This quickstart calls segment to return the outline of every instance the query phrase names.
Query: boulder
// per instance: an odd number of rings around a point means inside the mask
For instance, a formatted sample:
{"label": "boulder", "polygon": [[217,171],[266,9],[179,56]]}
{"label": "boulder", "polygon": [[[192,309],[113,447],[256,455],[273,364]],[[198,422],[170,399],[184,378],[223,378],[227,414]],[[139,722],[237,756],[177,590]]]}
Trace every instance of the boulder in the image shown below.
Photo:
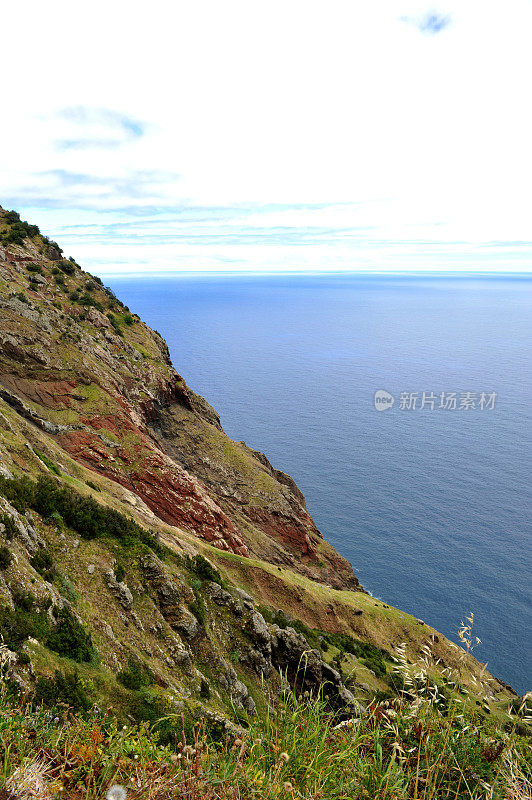
{"label": "boulder", "polygon": [[258,612],[254,611],[251,615],[246,626],[246,631],[252,641],[256,644],[263,654],[271,654],[272,635],[262,615]]}
{"label": "boulder", "polygon": [[119,582],[116,577],[114,571],[111,569],[104,574],[105,581],[108,587],[115,596],[121,605],[126,610],[130,610],[133,604],[133,595],[125,582]]}

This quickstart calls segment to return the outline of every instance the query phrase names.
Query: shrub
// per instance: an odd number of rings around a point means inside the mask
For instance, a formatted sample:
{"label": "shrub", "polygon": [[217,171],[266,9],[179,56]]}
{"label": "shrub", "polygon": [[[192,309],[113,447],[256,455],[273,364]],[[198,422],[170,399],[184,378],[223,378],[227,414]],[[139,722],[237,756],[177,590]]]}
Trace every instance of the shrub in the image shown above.
{"label": "shrub", "polygon": [[72,262],[68,260],[63,259],[58,262],[58,268],[64,273],[71,276],[75,273],[75,267]]}
{"label": "shrub", "polygon": [[35,598],[31,592],[27,592],[24,588],[15,587],[11,592],[15,608],[19,608],[27,613],[31,612],[34,608],[35,604]]}
{"label": "shrub", "polygon": [[7,230],[4,231],[1,238],[4,244],[11,244],[23,245],[25,238],[33,238],[40,233],[38,226],[29,224],[29,223],[20,219],[20,215],[15,211],[9,211],[4,214],[3,221],[8,225]]}
{"label": "shrub", "polygon": [[91,295],[86,292],[81,296],[79,297],[78,302],[82,305],[86,307],[95,307],[98,311],[103,312],[104,308],[102,304],[98,301],[91,297]]}
{"label": "shrub", "polygon": [[30,636],[42,640],[46,638],[49,630],[49,621],[47,615],[42,612],[44,608],[36,606],[35,600],[31,594],[18,590],[13,590],[12,594],[15,608],[11,609],[5,606],[0,606],[0,636],[6,646],[13,650],[18,650],[21,646]]}
{"label": "shrub", "polygon": [[53,581],[56,571],[52,556],[47,550],[42,548],[37,550],[34,556],[30,559],[30,563],[34,568],[46,581],[51,582]]}
{"label": "shrub", "polygon": [[85,482],[87,486],[98,492],[102,492],[101,491],[100,487],[90,480],[88,480]]}
{"label": "shrub", "polygon": [[123,337],[123,333],[118,320],[117,319],[112,313],[108,313],[107,316],[116,334]]}
{"label": "shrub", "polygon": [[62,596],[66,598],[69,602],[74,603],[78,601],[79,595],[74,585],[68,577],[57,571],[54,581]]}
{"label": "shrub", "polygon": [[211,693],[209,684],[205,678],[202,678],[200,688],[199,694],[201,698],[206,699],[210,699]]}
{"label": "shrub", "polygon": [[4,570],[8,568],[12,561],[12,554],[8,547],[0,546],[0,570]]}
{"label": "shrub", "polygon": [[217,569],[205,558],[201,554],[197,554],[196,556],[188,558],[186,564],[187,568],[203,580],[212,581],[221,585],[224,583],[221,575]]}
{"label": "shrub", "polygon": [[62,527],[63,523],[63,520],[61,515],[56,511],[54,511],[46,521],[50,524],[54,524],[58,527]]}
{"label": "shrub", "polygon": [[157,550],[158,544],[153,533],[144,529],[132,520],[116,510],[99,504],[94,498],[81,495],[69,487],[61,487],[50,475],[42,475],[35,483],[26,477],[10,479],[0,476],[0,494],[7,498],[18,511],[24,513],[29,506],[46,518],[50,518],[54,512],[60,514],[65,524],[77,532],[84,538],[90,539],[98,536],[107,535],[117,539],[126,546],[142,544]]}
{"label": "shrub", "polygon": [[14,520],[9,514],[5,513],[0,517],[0,522],[4,527],[4,535],[7,540],[11,540],[15,536],[17,532],[17,528]]}
{"label": "shrub", "polygon": [[60,655],[70,658],[78,662],[90,662],[95,655],[95,651],[90,634],[87,633],[83,627],[78,621],[70,609],[66,607],[59,611],[57,619],[57,624],[47,637],[46,644],[47,647]]}
{"label": "shrub", "polygon": [[127,666],[117,673],[117,680],[126,688],[134,691],[138,691],[143,687],[148,686],[154,682],[154,677],[152,672],[145,664],[130,657]]}
{"label": "shrub", "polygon": [[201,626],[205,627],[206,617],[206,610],[204,601],[199,592],[194,588],[195,602],[189,605],[190,610],[194,615],[200,624]]}
{"label": "shrub", "polygon": [[85,689],[76,672],[70,673],[63,673],[57,670],[53,678],[49,678],[41,677],[37,680],[35,692],[35,700],[37,704],[43,704],[49,707],[56,707],[64,704],[74,711],[85,713],[90,710],[91,704]]}

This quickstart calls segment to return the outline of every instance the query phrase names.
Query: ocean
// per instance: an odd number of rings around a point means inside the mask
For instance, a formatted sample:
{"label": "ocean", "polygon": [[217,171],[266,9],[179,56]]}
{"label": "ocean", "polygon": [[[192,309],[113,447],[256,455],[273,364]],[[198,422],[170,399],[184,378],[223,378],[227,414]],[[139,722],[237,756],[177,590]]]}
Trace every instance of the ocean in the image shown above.
{"label": "ocean", "polygon": [[[474,654],[496,675],[521,692],[532,688],[530,665],[531,600],[530,595],[531,537],[529,528],[532,418],[530,325],[532,305],[532,280],[525,277],[482,276],[250,275],[199,274],[156,277],[113,277],[106,280],[122,301],[167,339],[175,367],[192,387],[214,406],[228,435],[266,453],[273,465],[291,474],[306,496],[308,508],[325,537],[352,563],[363,586],[378,598],[420,617],[456,642],[459,622],[474,611],[474,634],[482,640]],[[374,404],[376,391],[385,402]]]}

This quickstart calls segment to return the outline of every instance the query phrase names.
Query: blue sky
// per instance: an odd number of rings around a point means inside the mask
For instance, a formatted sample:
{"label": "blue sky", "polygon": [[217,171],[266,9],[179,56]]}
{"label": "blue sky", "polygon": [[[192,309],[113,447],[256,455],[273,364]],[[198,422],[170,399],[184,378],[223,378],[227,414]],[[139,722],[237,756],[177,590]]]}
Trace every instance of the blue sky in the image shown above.
{"label": "blue sky", "polygon": [[2,40],[3,63],[9,66],[9,79],[2,82],[2,123],[0,127],[0,205],[14,207],[61,243],[66,253],[99,274],[172,271],[435,270],[528,271],[532,270],[531,158],[532,116],[529,106],[532,6],[529,0],[441,2],[436,5],[399,0],[304,2],[202,2],[103,3],[31,2],[2,11],[4,30],[25,32]]}

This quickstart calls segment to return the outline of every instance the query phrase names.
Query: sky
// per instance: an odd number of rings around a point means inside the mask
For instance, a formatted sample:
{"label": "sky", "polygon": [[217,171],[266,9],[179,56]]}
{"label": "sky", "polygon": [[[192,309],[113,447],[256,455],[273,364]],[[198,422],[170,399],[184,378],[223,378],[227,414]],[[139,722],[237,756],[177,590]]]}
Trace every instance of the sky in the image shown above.
{"label": "sky", "polygon": [[0,204],[41,227],[83,266],[101,275],[187,271],[394,271],[401,270],[532,271],[532,107],[530,103],[532,0],[461,0],[432,4],[406,0],[262,0],[114,2],[27,1],[2,8],[0,139]]}

